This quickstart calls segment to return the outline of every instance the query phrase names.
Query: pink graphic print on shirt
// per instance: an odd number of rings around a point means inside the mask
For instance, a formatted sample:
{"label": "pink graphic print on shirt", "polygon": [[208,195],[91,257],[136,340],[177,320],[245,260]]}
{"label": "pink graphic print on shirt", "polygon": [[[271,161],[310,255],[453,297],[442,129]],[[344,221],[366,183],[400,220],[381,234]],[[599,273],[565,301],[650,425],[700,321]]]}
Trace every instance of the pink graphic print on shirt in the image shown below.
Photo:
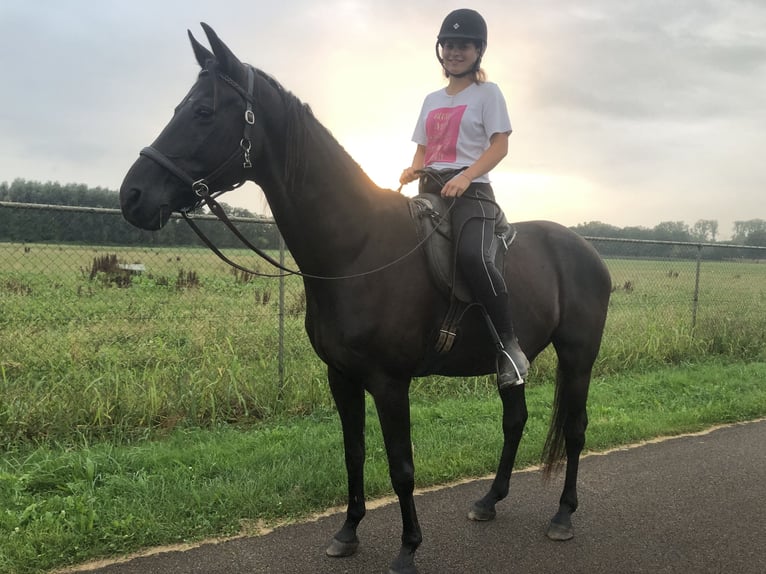
{"label": "pink graphic print on shirt", "polygon": [[425,162],[426,166],[436,162],[453,163],[457,160],[457,144],[461,120],[466,110],[466,104],[456,107],[435,109],[429,112],[426,121],[426,128],[427,140]]}

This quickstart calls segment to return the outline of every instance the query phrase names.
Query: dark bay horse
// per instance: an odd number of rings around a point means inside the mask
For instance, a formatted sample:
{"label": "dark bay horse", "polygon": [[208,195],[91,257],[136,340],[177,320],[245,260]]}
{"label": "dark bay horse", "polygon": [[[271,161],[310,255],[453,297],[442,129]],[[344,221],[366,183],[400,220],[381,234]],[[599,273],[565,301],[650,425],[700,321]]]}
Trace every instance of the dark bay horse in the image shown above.
{"label": "dark bay horse", "polygon": [[[414,469],[410,433],[409,388],[412,376],[427,373],[462,376],[494,373],[494,347],[481,314],[468,312],[453,350],[435,359],[430,349],[449,304],[432,283],[408,206],[408,197],[377,187],[303,104],[268,75],[239,61],[209,26],[203,24],[212,52],[189,36],[202,72],[152,146],[143,150],[119,190],[123,217],[143,229],[160,229],[174,211],[186,211],[214,191],[228,190],[249,179],[263,188],[278,226],[304,277],[307,307],[305,325],[313,348],[327,365],[329,384],[341,419],[348,477],[347,517],[326,551],[331,556],[351,556],[359,545],[356,530],[365,513],[363,470],[365,458],[365,390],[373,396],[383,433],[393,488],[399,500],[403,525],[401,550],[389,570],[397,574],[417,572],[413,556],[422,539],[413,497]],[[561,540],[573,537],[571,515],[578,506],[576,487],[578,464],[587,426],[586,403],[592,368],[600,347],[610,291],[610,276],[595,250],[576,234],[552,222],[516,223],[517,237],[507,255],[505,271],[521,346],[531,360],[552,342],[559,360],[551,428],[543,452],[548,469],[566,459],[565,482],[559,508],[548,528],[548,537]],[[506,497],[515,456],[527,417],[524,385],[502,389],[504,443],[496,476],[487,494],[473,505],[468,517],[477,520],[494,519],[496,503]]]}

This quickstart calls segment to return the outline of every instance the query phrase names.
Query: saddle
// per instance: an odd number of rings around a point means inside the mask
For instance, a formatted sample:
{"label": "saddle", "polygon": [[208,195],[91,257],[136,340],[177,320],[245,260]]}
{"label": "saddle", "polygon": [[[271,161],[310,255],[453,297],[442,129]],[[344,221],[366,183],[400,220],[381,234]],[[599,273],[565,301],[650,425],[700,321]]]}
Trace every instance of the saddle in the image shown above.
{"label": "saddle", "polygon": [[[457,328],[466,308],[475,303],[465,279],[456,267],[453,245],[453,232],[449,212],[450,200],[443,198],[437,193],[424,192],[410,199],[409,206],[411,215],[416,224],[419,239],[422,243],[427,256],[429,272],[436,287],[449,301],[449,310],[443,322],[435,348],[438,354],[448,353],[453,346],[457,333]],[[503,273],[505,254],[515,238],[515,230],[500,209],[495,224],[495,234],[499,241],[495,242],[494,260],[498,270]],[[421,193],[424,187],[421,183]]]}

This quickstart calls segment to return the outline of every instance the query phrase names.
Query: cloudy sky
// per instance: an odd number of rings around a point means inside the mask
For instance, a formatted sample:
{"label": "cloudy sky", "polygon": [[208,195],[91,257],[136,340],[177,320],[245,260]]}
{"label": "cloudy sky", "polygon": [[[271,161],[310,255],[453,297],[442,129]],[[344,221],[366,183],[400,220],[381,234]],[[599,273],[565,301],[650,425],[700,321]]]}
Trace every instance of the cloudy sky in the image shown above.
{"label": "cloudy sky", "polygon": [[[140,150],[154,139],[197,76],[198,69],[186,36],[187,28],[204,40],[199,21],[208,22],[241,59],[270,73],[305,102],[379,185],[393,188],[415,149],[410,136],[424,95],[444,85],[432,48],[442,19],[453,8],[472,7],[483,13],[489,24],[489,48],[483,62],[490,80],[499,84],[506,97],[514,129],[508,158],[492,173],[496,193],[512,220],[551,219],[569,225],[596,220],[619,226],[652,226],[664,221],[718,220],[720,238],[729,237],[733,221],[766,217],[766,2],[759,0],[478,0],[472,3],[425,0],[283,0],[276,2],[229,0],[1,0],[0,17],[2,87],[0,91],[0,181],[25,180],[71,182],[116,189]],[[260,212],[265,203],[254,185],[224,196],[225,202]]]}

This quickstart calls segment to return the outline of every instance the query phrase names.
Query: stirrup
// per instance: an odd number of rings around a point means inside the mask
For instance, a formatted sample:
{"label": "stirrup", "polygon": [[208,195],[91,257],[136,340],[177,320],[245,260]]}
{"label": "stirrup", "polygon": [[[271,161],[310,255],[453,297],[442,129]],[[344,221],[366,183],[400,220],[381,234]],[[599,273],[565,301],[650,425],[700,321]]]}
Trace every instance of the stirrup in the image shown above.
{"label": "stirrup", "polygon": [[500,353],[506,357],[512,366],[516,376],[514,380],[503,380],[503,378],[508,376],[511,373],[507,372],[501,373],[499,368],[500,366],[498,361],[496,366],[497,374],[497,384],[499,391],[505,388],[509,388],[525,384],[525,379],[526,373],[522,374],[517,364],[505,349],[501,349]]}

